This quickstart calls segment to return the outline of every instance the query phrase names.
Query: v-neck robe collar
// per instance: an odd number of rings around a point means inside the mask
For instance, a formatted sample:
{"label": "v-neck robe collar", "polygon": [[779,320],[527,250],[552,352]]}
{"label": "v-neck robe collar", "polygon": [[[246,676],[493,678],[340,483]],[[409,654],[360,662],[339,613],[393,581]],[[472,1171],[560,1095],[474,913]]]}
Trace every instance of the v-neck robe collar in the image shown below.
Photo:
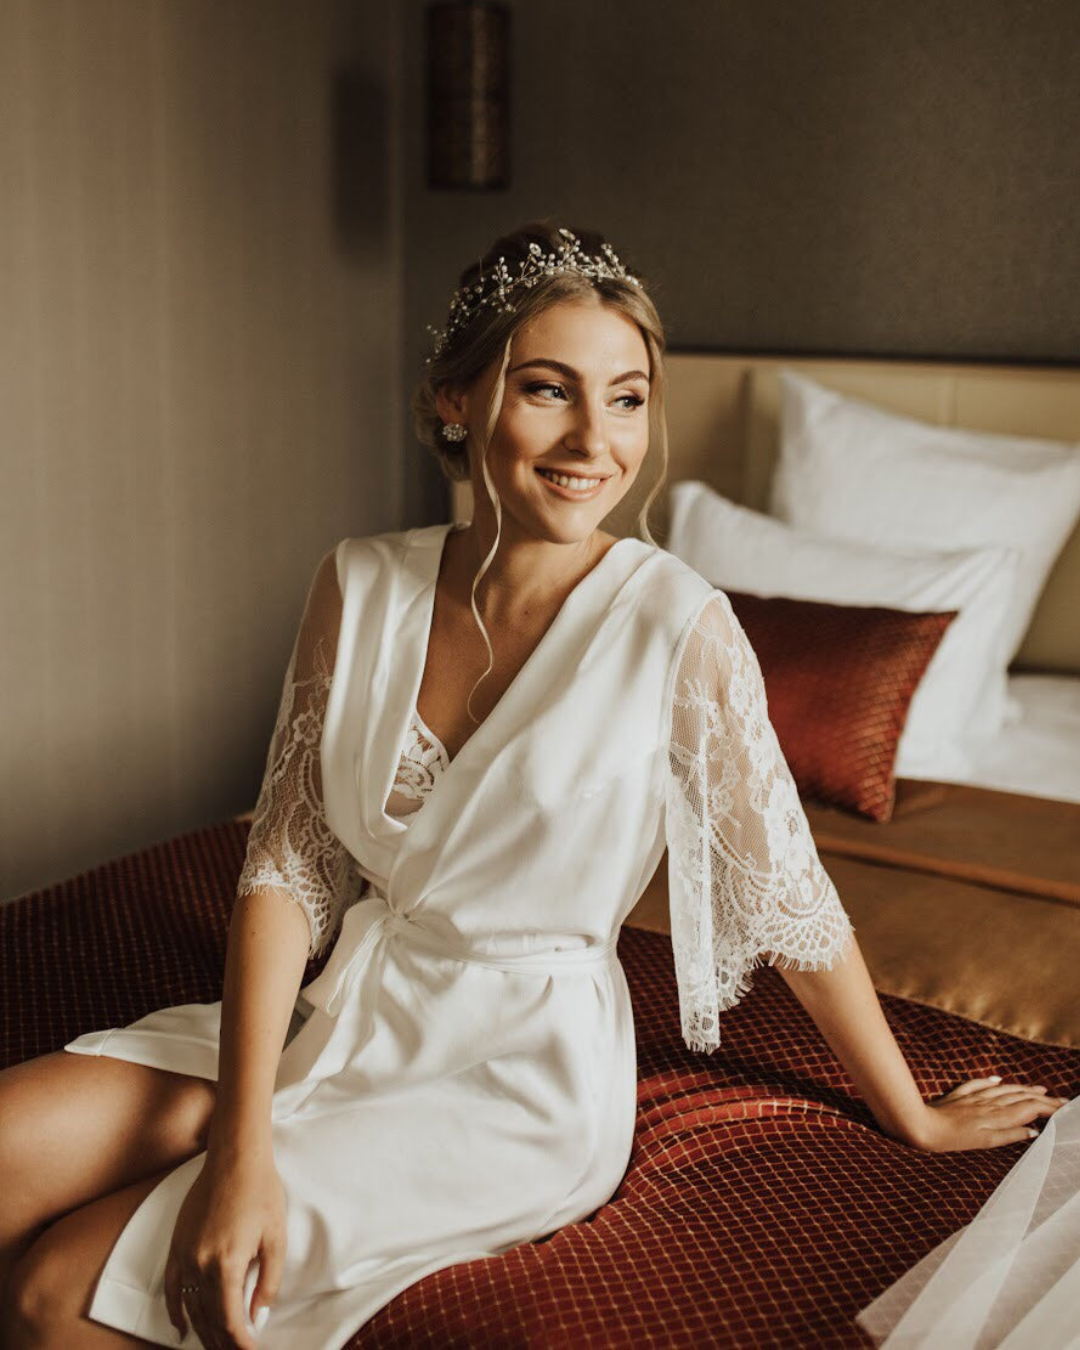
{"label": "v-neck robe collar", "polygon": [[[631,536],[617,541],[567,596],[551,625],[491,711],[450,762],[421,807],[404,822],[384,811],[424,673],[443,545],[453,525],[441,524],[375,538],[384,542],[382,567],[363,570],[358,583],[384,587],[384,597],[346,595],[335,675],[346,674],[351,681],[367,681],[367,690],[333,688],[326,718],[337,742],[344,736],[354,745],[355,814],[336,811],[328,797],[327,810],[331,825],[362,864],[367,860],[389,885],[403,855],[427,849],[440,839],[449,844],[457,812],[480,774],[528,723],[538,695],[553,685],[564,681],[602,626],[614,600],[656,548]],[[348,707],[366,723],[346,735],[341,724]]]}

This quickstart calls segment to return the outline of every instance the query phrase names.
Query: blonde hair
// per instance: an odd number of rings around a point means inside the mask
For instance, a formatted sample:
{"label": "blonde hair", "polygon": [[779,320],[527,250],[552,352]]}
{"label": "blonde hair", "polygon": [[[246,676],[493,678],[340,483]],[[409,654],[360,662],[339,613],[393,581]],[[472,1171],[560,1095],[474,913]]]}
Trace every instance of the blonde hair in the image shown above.
{"label": "blonde hair", "polygon": [[[471,606],[488,650],[488,667],[471,689],[466,709],[475,723],[470,704],[476,689],[493,669],[493,649],[475,601],[476,588],[497,552],[501,531],[501,505],[488,469],[487,454],[501,411],[512,341],[519,328],[554,304],[593,296],[637,324],[649,353],[649,445],[658,444],[659,472],[642,505],[635,525],[641,538],[656,546],[648,524],[648,512],[665,482],[668,469],[668,436],[664,404],[665,384],[663,358],[666,345],[662,322],[640,272],[626,264],[640,284],[614,277],[593,278],[571,270],[542,277],[531,286],[520,285],[513,293],[514,312],[508,313],[493,306],[481,307],[430,359],[411,399],[413,426],[418,439],[434,453],[446,478],[463,482],[471,476],[468,442],[446,442],[435,396],[441,387],[467,388],[497,359],[500,364],[488,405],[480,444],[475,447],[484,482],[496,516],[496,538],[472,582]],[[476,286],[503,257],[512,272],[528,258],[531,243],[547,253],[555,252],[562,242],[557,222],[547,219],[526,224],[496,240],[477,263],[470,265],[459,277],[459,289]],[[607,240],[596,231],[572,227],[584,251],[599,256]]]}

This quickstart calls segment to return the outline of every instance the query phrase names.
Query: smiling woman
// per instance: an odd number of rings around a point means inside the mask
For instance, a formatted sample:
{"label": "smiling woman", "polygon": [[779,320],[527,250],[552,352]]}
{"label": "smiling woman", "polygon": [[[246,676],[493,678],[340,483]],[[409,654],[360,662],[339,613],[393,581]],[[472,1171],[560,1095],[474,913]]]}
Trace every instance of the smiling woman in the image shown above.
{"label": "smiling woman", "polygon": [[[741,999],[757,963],[775,963],[835,1051],[885,1133],[929,1150],[972,1148],[1026,1140],[1030,1122],[1058,1109],[1038,1086],[971,1080],[932,1104],[924,1102],[880,1010],[835,886],[823,868],[768,712],[760,666],[725,594],[650,538],[645,515],[666,471],[661,323],[641,283],[600,236],[537,224],[504,237],[463,277],[414,404],[418,428],[451,476],[473,480],[474,520],[338,541],[316,568],[290,659],[230,922],[222,1001],[159,1008],[127,1026],[85,1031],[56,1054],[0,1075],[0,1181],[13,1201],[0,1216],[0,1281],[9,1263],[8,1317],[18,1344],[88,1345],[175,1344],[189,1320],[200,1345],[254,1347],[244,1279],[270,1313],[258,1337],[263,1350],[331,1350],[409,1285],[446,1266],[499,1254],[584,1219],[615,1194],[631,1156],[637,1102],[633,1003],[616,947],[621,926],[666,855],[680,1031],[690,1050],[715,1050],[723,1012]],[[635,536],[615,538],[598,527],[656,453],[659,469]],[[306,957],[328,957],[315,977],[303,983]]]}
{"label": "smiling woman", "polygon": [[482,680],[497,678],[495,654],[481,610],[500,617],[499,630],[527,634],[538,625],[527,618],[554,607],[615,540],[597,527],[634,484],[652,442],[659,468],[638,519],[639,534],[653,544],[646,516],[667,472],[667,440],[663,409],[663,327],[641,277],[629,271],[601,235],[538,222],[497,239],[478,264],[462,273],[445,330],[435,333],[435,349],[413,401],[416,430],[452,479],[471,478],[475,508],[469,532],[473,570],[469,605],[488,652],[488,662],[466,700],[467,714],[477,722],[472,699]]}

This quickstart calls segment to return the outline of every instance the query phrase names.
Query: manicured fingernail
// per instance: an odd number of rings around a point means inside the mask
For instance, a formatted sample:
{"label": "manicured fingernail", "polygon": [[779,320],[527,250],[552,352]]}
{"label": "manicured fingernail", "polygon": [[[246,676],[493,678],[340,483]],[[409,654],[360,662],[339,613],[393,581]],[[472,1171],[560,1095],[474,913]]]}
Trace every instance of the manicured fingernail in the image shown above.
{"label": "manicured fingernail", "polygon": [[989,1077],[988,1081],[994,1083],[1001,1083],[1001,1076],[995,1075]]}
{"label": "manicured fingernail", "polygon": [[1033,1138],[1037,1137],[1039,1132],[1035,1129],[1029,1127],[1027,1131],[1029,1138]]}

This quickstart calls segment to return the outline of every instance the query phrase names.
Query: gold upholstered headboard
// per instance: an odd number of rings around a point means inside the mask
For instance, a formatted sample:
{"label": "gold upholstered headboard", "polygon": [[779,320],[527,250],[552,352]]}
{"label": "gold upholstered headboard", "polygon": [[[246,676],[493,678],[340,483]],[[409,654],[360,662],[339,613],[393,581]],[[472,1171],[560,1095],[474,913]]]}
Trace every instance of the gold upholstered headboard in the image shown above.
{"label": "gold upholstered headboard", "polygon": [[[666,357],[670,481],[698,478],[732,499],[763,511],[779,445],[779,367],[794,369],[839,392],[933,424],[1080,442],[1080,368],[1046,367],[838,358],[796,358],[675,352]],[[1051,572],[1014,666],[1080,674],[1080,525],[1071,535]],[[622,535],[633,531],[636,514],[653,478],[648,460],[634,489],[604,523],[606,530]],[[472,515],[469,485],[453,485],[453,519],[466,520]],[[650,514],[651,529],[659,544],[666,538],[666,499],[663,493]]]}

